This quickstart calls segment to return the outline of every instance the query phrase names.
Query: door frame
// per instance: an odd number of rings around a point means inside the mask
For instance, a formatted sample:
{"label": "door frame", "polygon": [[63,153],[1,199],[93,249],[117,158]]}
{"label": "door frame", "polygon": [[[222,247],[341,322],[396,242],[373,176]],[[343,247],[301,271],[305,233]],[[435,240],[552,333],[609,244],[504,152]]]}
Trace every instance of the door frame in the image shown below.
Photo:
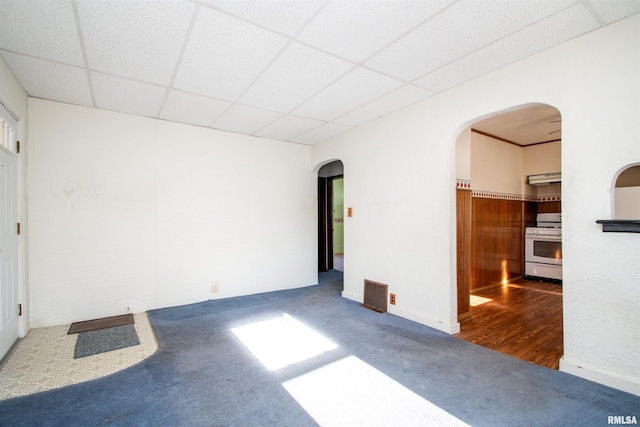
{"label": "door frame", "polygon": [[18,285],[18,302],[21,307],[21,313],[18,320],[18,337],[22,338],[26,336],[30,328],[29,321],[29,312],[26,262],[27,258],[27,239],[21,238],[27,234],[27,209],[25,193],[26,153],[27,145],[21,136],[26,135],[26,123],[4,99],[0,98],[0,107],[10,114],[14,118],[16,122],[15,146],[9,151],[16,156],[16,172],[17,210],[16,214],[18,223],[22,226],[18,239],[17,267]]}
{"label": "door frame", "polygon": [[334,218],[333,213],[334,208],[333,199],[333,181],[337,179],[344,179],[343,173],[335,176],[327,177],[318,177],[318,272],[324,272],[333,269],[333,253],[334,249],[333,226],[333,222]]}

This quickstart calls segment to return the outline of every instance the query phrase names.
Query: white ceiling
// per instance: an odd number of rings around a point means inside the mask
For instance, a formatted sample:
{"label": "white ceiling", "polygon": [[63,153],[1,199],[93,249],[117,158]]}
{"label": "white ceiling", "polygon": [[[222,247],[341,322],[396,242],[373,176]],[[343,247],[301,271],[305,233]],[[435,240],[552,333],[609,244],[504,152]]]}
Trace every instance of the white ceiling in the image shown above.
{"label": "white ceiling", "polygon": [[30,96],[203,126],[310,145],[523,58],[626,17],[640,12],[640,0],[328,0],[0,0],[0,54]]}
{"label": "white ceiling", "polygon": [[484,119],[473,124],[471,128],[477,132],[497,138],[516,145],[523,146],[561,140],[561,117],[560,113],[556,108],[546,105],[539,104],[526,107],[507,112]]}

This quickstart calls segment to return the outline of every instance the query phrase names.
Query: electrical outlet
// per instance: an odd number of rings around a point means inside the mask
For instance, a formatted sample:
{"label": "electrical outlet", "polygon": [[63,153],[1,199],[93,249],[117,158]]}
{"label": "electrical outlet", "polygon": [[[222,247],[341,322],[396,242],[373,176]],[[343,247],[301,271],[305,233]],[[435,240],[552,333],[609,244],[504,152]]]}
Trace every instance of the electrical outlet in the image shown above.
{"label": "electrical outlet", "polygon": [[392,293],[391,295],[390,293],[390,303],[391,305],[395,305],[396,303],[396,295]]}
{"label": "electrical outlet", "polygon": [[216,282],[212,282],[211,285],[211,293],[215,293],[218,292],[218,283]]}

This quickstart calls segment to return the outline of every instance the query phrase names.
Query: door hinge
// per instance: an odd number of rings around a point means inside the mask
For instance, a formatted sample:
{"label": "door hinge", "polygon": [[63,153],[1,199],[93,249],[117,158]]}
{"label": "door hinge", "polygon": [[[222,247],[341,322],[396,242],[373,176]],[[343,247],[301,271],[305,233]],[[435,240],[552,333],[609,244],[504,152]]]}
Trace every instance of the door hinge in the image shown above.
{"label": "door hinge", "polygon": [[23,312],[22,311],[22,304],[18,304],[18,307],[19,311],[18,316],[22,316]]}
{"label": "door hinge", "polygon": [[16,141],[16,152],[19,153],[20,153],[20,141]]}
{"label": "door hinge", "polygon": [[21,233],[21,224],[19,223],[17,223],[17,235],[20,235]]}

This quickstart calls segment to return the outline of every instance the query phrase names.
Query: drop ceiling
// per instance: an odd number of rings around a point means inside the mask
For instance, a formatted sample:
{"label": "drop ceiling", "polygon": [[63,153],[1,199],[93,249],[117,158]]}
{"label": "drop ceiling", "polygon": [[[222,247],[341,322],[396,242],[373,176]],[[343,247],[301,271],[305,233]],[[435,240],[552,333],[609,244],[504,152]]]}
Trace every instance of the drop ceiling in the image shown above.
{"label": "drop ceiling", "polygon": [[441,92],[496,69],[626,17],[640,13],[640,1],[575,0],[419,0],[329,0],[0,0],[0,55],[30,96],[310,145]]}

